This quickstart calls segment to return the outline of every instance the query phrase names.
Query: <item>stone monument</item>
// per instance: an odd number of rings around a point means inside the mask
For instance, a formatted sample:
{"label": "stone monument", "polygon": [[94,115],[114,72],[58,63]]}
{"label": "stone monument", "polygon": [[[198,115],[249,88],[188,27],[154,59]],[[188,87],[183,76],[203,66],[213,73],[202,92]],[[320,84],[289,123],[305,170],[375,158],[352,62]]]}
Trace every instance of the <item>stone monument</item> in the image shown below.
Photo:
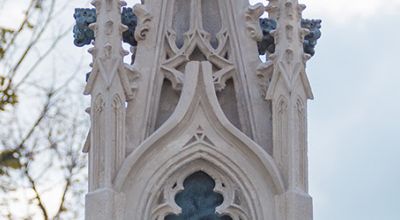
{"label": "stone monument", "polygon": [[[305,70],[307,60],[315,53],[314,48],[320,35],[320,21],[302,19],[302,11],[306,8],[296,0],[271,0],[265,5],[261,3],[251,6],[247,0],[144,0],[130,9],[125,2],[117,0],[93,0],[94,9],[77,9],[74,16],[77,22],[74,28],[75,45],[81,46],[93,43],[94,47],[88,49],[93,57],[92,70],[87,76],[87,83],[84,93],[91,96],[91,107],[87,109],[91,119],[91,128],[83,151],[89,152],[89,191],[86,196],[85,219],[90,220],[307,220],[313,220],[312,200],[308,192],[307,125],[307,100],[313,96]],[[124,63],[124,56],[132,56],[132,63]],[[130,44],[130,52],[123,49],[123,42]],[[260,18],[265,12],[269,18]]]}

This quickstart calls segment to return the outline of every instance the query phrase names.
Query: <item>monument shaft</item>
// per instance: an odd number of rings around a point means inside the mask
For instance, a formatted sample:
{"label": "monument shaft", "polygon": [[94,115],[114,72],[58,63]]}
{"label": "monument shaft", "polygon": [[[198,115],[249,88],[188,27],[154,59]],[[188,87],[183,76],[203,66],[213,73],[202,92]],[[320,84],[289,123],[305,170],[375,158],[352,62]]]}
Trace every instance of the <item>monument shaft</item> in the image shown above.
{"label": "monument shaft", "polygon": [[[85,93],[92,97],[90,111],[91,127],[84,151],[89,153],[89,192],[86,197],[86,220],[128,219],[139,220],[198,220],[202,219],[247,220],[312,220],[312,200],[308,193],[307,124],[307,100],[314,98],[305,70],[307,60],[313,55],[316,41],[320,36],[320,20],[302,20],[302,11],[306,8],[295,0],[270,0],[268,4],[249,5],[248,0],[146,0],[130,9],[126,7],[124,1],[110,0],[93,0],[94,9],[77,9],[75,16],[78,25],[74,29],[76,45],[82,46],[93,40],[94,47],[89,50],[93,57],[93,70],[89,73]],[[123,50],[122,41],[131,45],[130,52]],[[126,64],[123,58],[130,54],[133,62]],[[268,15],[268,19],[259,19],[264,13]]]}

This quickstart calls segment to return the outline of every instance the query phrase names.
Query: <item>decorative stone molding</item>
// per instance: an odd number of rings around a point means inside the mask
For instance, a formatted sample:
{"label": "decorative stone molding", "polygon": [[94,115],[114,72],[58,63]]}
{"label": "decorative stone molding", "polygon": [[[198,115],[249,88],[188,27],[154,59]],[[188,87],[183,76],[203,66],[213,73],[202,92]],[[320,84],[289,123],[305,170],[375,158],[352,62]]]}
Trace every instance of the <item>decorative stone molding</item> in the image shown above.
{"label": "decorative stone molding", "polygon": [[259,22],[261,29],[262,33],[262,37],[258,42],[258,51],[260,55],[263,55],[267,53],[272,55],[275,51],[275,44],[274,33],[277,27],[277,24],[275,20],[266,18],[261,18]]}
{"label": "decorative stone molding", "polygon": [[100,75],[106,83],[106,87],[110,88],[114,80],[116,75],[118,75],[122,86],[126,96],[129,99],[133,98],[133,93],[135,89],[135,84],[131,85],[128,78],[127,73],[131,72],[134,78],[135,79],[139,77],[139,73],[137,71],[133,71],[129,68],[125,67],[118,58],[114,57],[115,58],[108,58],[104,57],[102,58],[98,58],[91,73],[84,91],[84,94],[87,95],[91,94],[95,84],[98,75]]}
{"label": "decorative stone molding", "polygon": [[[306,8],[295,0],[270,0],[266,8],[261,4],[250,6],[247,0],[165,0],[143,1],[132,8],[123,7],[127,3],[117,0],[94,0],[95,9],[76,9],[77,24],[74,31],[79,46],[91,43],[95,46],[89,50],[93,57],[92,70],[88,77],[84,93],[92,96],[90,111],[91,127],[84,149],[89,155],[89,192],[86,197],[86,219],[91,220],[168,220],[187,219],[188,215],[200,215],[207,219],[238,220],[312,220],[312,200],[308,193],[307,134],[307,100],[313,97],[305,69],[307,60],[315,53],[314,48],[320,35],[320,20],[302,20],[302,11]],[[131,64],[125,64],[123,59],[129,53],[122,48],[122,42],[128,42],[133,56]],[[200,206],[190,209],[194,202],[201,202]],[[269,18],[259,18],[266,10]],[[266,61],[260,59],[260,54],[266,54]]]}
{"label": "decorative stone molding", "polygon": [[267,95],[268,88],[270,88],[270,84],[271,82],[274,69],[274,66],[272,62],[271,61],[267,61],[267,62],[260,64],[257,68],[257,73],[260,90],[263,97],[266,97]]}
{"label": "decorative stone molding", "polygon": [[221,203],[212,211],[224,217],[220,219],[238,219],[249,220],[248,211],[246,201],[243,201],[243,193],[232,179],[228,178],[225,173],[222,173],[215,168],[206,164],[206,161],[199,160],[193,162],[187,169],[181,170],[168,178],[160,192],[158,193],[159,199],[154,205],[154,209],[152,213],[152,219],[163,220],[168,216],[176,216],[182,213],[182,209],[176,202],[176,198],[179,193],[185,190],[184,182],[189,176],[198,172],[202,172],[211,177],[215,184],[213,190],[216,195],[222,196]]}
{"label": "decorative stone molding", "polygon": [[[176,110],[167,122],[139,147],[127,157],[115,181],[115,189],[127,195],[125,205],[136,212],[135,219],[162,219],[168,214],[180,214],[180,209],[174,201],[174,197],[181,187],[183,180],[189,175],[197,171],[203,171],[212,177],[216,183],[215,191],[221,193],[224,197],[224,203],[217,207],[217,213],[228,215],[233,219],[266,219],[273,218],[273,211],[266,210],[263,206],[274,207],[274,195],[278,195],[284,192],[283,182],[271,157],[256,144],[238,130],[227,120],[219,107],[211,77],[211,63],[203,62],[200,67],[199,62],[191,62],[187,65],[185,73],[186,76],[181,98]],[[263,173],[263,177],[255,175],[254,169],[260,169],[258,173]],[[131,212],[127,209],[127,215],[133,216]],[[194,142],[190,141],[194,136],[196,140]],[[230,160],[234,154],[236,159]],[[139,181],[144,179],[149,180],[146,182]],[[149,194],[144,192],[157,192]],[[215,129],[220,130],[217,134]],[[206,141],[206,137],[211,141]]]}
{"label": "decorative stone molding", "polygon": [[[217,33],[216,37],[218,41],[218,45],[215,49],[211,42],[211,38],[210,33],[204,30],[201,20],[202,16],[202,12],[199,10],[201,6],[196,6],[190,21],[191,27],[184,35],[184,40],[183,45],[178,46],[176,40],[177,40],[175,31],[169,28],[165,36],[167,45],[166,58],[161,67],[164,71],[165,76],[170,80],[175,90],[181,90],[184,77],[184,75],[179,67],[183,66],[192,59],[191,56],[203,56],[205,60],[207,60],[213,64],[215,71],[213,71],[213,77],[216,88],[219,91],[224,89],[226,85],[226,81],[232,77],[232,73],[235,69],[233,64],[229,59],[227,50],[229,42],[229,37],[226,30],[222,29]],[[201,2],[199,1],[194,4],[198,4]]]}
{"label": "decorative stone molding", "polygon": [[252,39],[256,41],[261,41],[263,37],[263,33],[261,32],[259,27],[263,25],[260,24],[261,19],[259,19],[261,15],[265,12],[265,8],[263,4],[259,3],[255,5],[249,6],[246,11],[245,15],[247,28]]}
{"label": "decorative stone molding", "polygon": [[307,30],[306,34],[304,38],[304,52],[312,56],[315,54],[315,46],[317,45],[317,41],[321,36],[321,30],[320,32],[321,24],[321,20],[312,19],[312,20],[307,19],[303,19],[301,22],[302,29],[303,28]]}
{"label": "decorative stone molding", "polygon": [[284,180],[287,191],[283,194],[277,197],[277,205],[280,211],[277,219],[294,220],[308,220],[312,219],[312,200],[308,194],[307,177],[307,157],[305,112],[307,99],[312,99],[313,95],[305,71],[306,59],[312,56],[306,54],[310,48],[309,42],[305,41],[304,37],[311,33],[304,28],[305,22],[302,23],[301,13],[304,9],[304,5],[300,5],[297,0],[291,0],[287,1],[276,1],[270,2],[270,6],[280,9],[278,11],[274,11],[272,16],[277,22],[277,28],[275,34],[275,51],[270,60],[273,66],[273,70],[264,68],[259,68],[260,71],[267,71],[272,72],[272,77],[267,89],[266,98],[272,101],[273,113],[273,131],[274,135],[273,146],[274,144],[273,156],[278,166]]}
{"label": "decorative stone molding", "polygon": [[74,36],[74,44],[79,47],[81,47],[85,45],[89,45],[94,38],[94,31],[89,28],[89,25],[96,22],[96,10],[94,9],[89,9],[77,8],[76,10],[75,8],[74,18],[76,21],[76,23],[73,29]]}
{"label": "decorative stone molding", "polygon": [[147,33],[149,32],[150,28],[149,24],[152,20],[152,16],[151,15],[148,11],[144,5],[140,4],[136,4],[134,7],[134,13],[137,17],[137,26],[134,32],[134,34],[136,41],[140,41],[145,39]]}
{"label": "decorative stone molding", "polygon": [[[301,24],[302,29],[303,27],[301,38],[304,38],[303,48],[305,53],[310,56],[314,56],[315,52],[315,48],[318,40],[321,36],[321,30],[320,32],[321,24],[321,20],[311,19],[313,20],[306,19],[302,19]],[[259,54],[263,55],[267,53],[272,55],[275,51],[275,37],[276,39],[275,31],[277,27],[277,24],[275,20],[267,18],[261,18],[259,23],[262,31],[262,38],[257,38]],[[293,26],[288,24],[285,28],[286,37],[289,41],[293,41]]]}
{"label": "decorative stone molding", "polygon": [[137,17],[134,13],[132,8],[127,7],[123,7],[122,10],[121,18],[122,24],[126,25],[128,28],[128,30],[122,33],[123,41],[131,45],[132,46],[136,46],[137,44],[137,42],[134,36],[135,31],[137,26],[138,21]]}
{"label": "decorative stone molding", "polygon": [[[96,9],[90,9],[78,8],[75,9],[74,18],[76,22],[73,29],[74,39],[74,44],[79,47],[82,47],[86,45],[90,45],[90,44],[95,38],[94,30],[97,28],[95,24],[97,15],[96,14]],[[132,8],[124,7],[122,9],[121,20],[122,24],[127,26],[129,28],[123,31],[123,41],[133,46],[137,46],[137,42],[133,34],[135,32],[137,25],[137,16],[133,12]],[[107,22],[107,26],[111,27],[112,25],[111,21]],[[110,35],[111,28],[108,28],[107,35]]]}

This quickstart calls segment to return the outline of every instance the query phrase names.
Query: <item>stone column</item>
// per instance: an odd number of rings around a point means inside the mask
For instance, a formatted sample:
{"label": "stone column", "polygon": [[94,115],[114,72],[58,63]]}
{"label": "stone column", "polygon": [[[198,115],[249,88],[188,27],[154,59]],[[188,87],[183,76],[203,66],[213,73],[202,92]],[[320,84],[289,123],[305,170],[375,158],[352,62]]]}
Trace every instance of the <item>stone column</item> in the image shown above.
{"label": "stone column", "polygon": [[122,48],[122,32],[128,28],[121,24],[121,7],[125,2],[117,0],[95,0],[91,3],[96,7],[97,17],[97,21],[89,26],[95,33],[96,38],[93,46],[89,51],[93,56],[93,68],[88,80],[84,93],[91,96],[91,125],[89,153],[89,192],[86,197],[86,206],[85,219],[90,220],[103,220],[115,219],[115,201],[120,201],[112,188],[113,180],[117,171],[125,158],[125,141],[126,137],[125,130],[125,111],[126,101],[131,97],[131,93],[123,62],[123,57],[127,54]]}
{"label": "stone column", "polygon": [[307,31],[301,28],[301,20],[302,12],[306,6],[299,4],[297,0],[270,0],[267,9],[271,18],[276,20],[278,25],[274,34],[276,46],[275,53],[270,56],[274,69],[271,81],[266,96],[267,99],[272,100],[273,116],[273,156],[282,174],[286,187],[286,191],[283,195],[278,195],[276,199],[278,209],[277,211],[279,220],[312,220],[312,199],[308,194],[307,133],[306,117],[307,107],[307,100],[313,97],[305,71],[305,62],[310,56],[305,54],[303,48],[303,40]]}

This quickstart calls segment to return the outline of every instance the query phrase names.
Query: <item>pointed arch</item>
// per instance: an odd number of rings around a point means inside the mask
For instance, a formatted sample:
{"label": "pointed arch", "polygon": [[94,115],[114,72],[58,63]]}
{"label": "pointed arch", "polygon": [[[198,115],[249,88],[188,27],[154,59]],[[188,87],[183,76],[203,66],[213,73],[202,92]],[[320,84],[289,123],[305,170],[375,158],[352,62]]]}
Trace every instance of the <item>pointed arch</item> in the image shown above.
{"label": "pointed arch", "polygon": [[[136,216],[135,220],[151,219],[140,214],[151,215],[151,201],[154,201],[167,179],[175,173],[182,173],[188,167],[192,167],[191,163],[200,159],[204,161],[204,167],[208,164],[215,170],[221,170],[220,172],[237,183],[248,205],[248,220],[267,219],[275,213],[267,213],[263,206],[275,206],[274,196],[283,193],[285,189],[281,176],[273,159],[263,149],[230,123],[223,113],[218,103],[211,75],[211,65],[208,61],[200,63],[196,62],[191,62],[186,66],[184,87],[181,98],[172,116],[152,135],[126,158],[115,181],[114,187],[117,191],[126,193],[126,200],[127,216]],[[184,147],[198,130],[200,125],[203,129],[206,136],[215,146],[205,143],[195,143]],[[174,213],[180,212],[178,208],[171,206]],[[230,212],[238,207],[233,206]],[[128,203],[132,207],[127,207]],[[133,195],[136,199],[132,200]]]}

